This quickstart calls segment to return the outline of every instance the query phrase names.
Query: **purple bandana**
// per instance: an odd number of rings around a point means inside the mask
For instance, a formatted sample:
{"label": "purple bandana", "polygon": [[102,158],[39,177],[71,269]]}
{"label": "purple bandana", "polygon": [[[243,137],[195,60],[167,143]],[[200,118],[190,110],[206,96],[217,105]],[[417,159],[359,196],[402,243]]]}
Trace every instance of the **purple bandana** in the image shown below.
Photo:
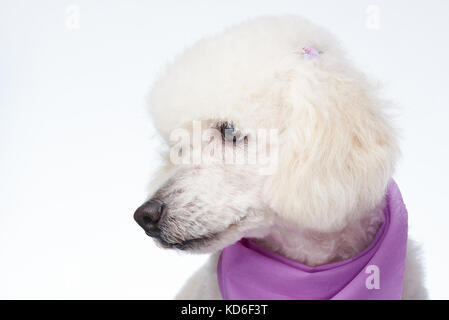
{"label": "purple bandana", "polygon": [[217,266],[218,281],[222,297],[226,299],[376,299],[401,299],[405,263],[407,236],[407,212],[399,190],[395,182],[391,180],[388,186],[386,197],[385,221],[378,231],[371,245],[355,257],[348,260],[315,267],[309,267],[264,249],[258,246],[248,239],[243,239],[238,242],[223,249]]}

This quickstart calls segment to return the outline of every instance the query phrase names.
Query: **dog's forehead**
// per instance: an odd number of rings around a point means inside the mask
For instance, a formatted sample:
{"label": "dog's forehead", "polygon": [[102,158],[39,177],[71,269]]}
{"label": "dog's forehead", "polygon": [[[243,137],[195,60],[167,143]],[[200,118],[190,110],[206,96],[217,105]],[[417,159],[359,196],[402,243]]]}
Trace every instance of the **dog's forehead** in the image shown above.
{"label": "dog's forehead", "polygon": [[[264,122],[263,126],[270,126],[269,121],[277,118],[273,112],[273,104],[282,106],[282,96],[292,77],[302,77],[306,80],[314,75],[313,68],[320,68],[321,60],[325,60],[328,55],[338,56],[340,52],[332,36],[326,31],[301,18],[289,17],[259,18],[228,29],[220,35],[201,40],[181,55],[175,62],[168,66],[157,82],[153,85],[150,95],[150,109],[156,127],[165,136],[188,121],[204,119],[216,119],[231,120],[249,126]],[[314,48],[320,55],[310,59],[311,55],[304,55],[304,48]]]}

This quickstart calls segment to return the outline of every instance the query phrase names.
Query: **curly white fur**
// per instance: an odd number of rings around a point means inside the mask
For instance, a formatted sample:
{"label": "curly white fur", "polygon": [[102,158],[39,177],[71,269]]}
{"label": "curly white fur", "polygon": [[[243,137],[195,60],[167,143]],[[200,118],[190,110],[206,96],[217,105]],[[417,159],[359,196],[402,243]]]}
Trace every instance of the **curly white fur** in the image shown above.
{"label": "curly white fur", "polygon": [[[259,18],[228,29],[220,35],[199,41],[171,63],[153,86],[149,99],[151,113],[155,126],[170,146],[170,133],[177,128],[191,129],[192,120],[199,120],[206,128],[211,127],[218,121],[230,121],[240,128],[277,129],[279,133],[279,163],[274,174],[265,176],[257,174],[257,165],[230,165],[219,161],[213,164],[173,165],[169,160],[152,185],[151,196],[167,203],[167,211],[161,222],[163,244],[177,244],[190,241],[186,249],[202,252],[216,252],[242,237],[254,237],[263,246],[306,264],[314,266],[353,257],[369,245],[383,219],[383,199],[388,181],[392,175],[398,150],[395,134],[384,112],[388,104],[380,99],[363,74],[356,70],[346,58],[345,53],[330,33],[301,18],[291,16]],[[195,275],[182,292],[179,298],[219,298],[215,272],[217,253],[201,272]],[[405,297],[416,298],[425,296],[419,268],[411,267],[407,271]],[[316,59],[307,59],[300,53],[303,46],[312,46],[322,53]],[[416,261],[415,256],[410,253],[407,260]]]}

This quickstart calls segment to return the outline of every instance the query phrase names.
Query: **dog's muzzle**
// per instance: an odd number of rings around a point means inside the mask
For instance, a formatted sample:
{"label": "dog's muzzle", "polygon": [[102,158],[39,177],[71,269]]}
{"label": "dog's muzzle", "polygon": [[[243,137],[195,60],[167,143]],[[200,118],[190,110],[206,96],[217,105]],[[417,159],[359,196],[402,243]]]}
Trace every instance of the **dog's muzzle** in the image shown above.
{"label": "dog's muzzle", "polygon": [[139,224],[139,226],[143,228],[147,235],[154,237],[159,237],[161,231],[158,226],[158,222],[159,222],[166,208],[166,206],[161,202],[157,200],[149,200],[143,204],[135,211],[134,216],[135,221]]}

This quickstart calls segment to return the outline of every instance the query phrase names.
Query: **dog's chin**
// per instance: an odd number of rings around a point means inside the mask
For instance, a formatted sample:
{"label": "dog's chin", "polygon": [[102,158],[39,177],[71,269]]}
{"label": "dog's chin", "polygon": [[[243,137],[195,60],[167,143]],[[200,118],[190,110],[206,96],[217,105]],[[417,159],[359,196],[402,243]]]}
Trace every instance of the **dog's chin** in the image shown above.
{"label": "dog's chin", "polygon": [[157,244],[163,248],[180,250],[181,251],[204,252],[209,252],[208,248],[215,247],[210,244],[218,242],[212,237],[206,237],[202,238],[193,239],[182,241],[175,243],[170,243],[165,241],[161,239],[156,239]]}
{"label": "dog's chin", "polygon": [[195,238],[177,242],[167,242],[163,237],[159,237],[154,239],[157,245],[162,248],[167,249],[172,249],[196,253],[211,253],[224,248],[225,247],[242,238],[237,236],[232,237],[236,241],[226,241],[228,235],[226,231],[214,234],[203,237]]}

